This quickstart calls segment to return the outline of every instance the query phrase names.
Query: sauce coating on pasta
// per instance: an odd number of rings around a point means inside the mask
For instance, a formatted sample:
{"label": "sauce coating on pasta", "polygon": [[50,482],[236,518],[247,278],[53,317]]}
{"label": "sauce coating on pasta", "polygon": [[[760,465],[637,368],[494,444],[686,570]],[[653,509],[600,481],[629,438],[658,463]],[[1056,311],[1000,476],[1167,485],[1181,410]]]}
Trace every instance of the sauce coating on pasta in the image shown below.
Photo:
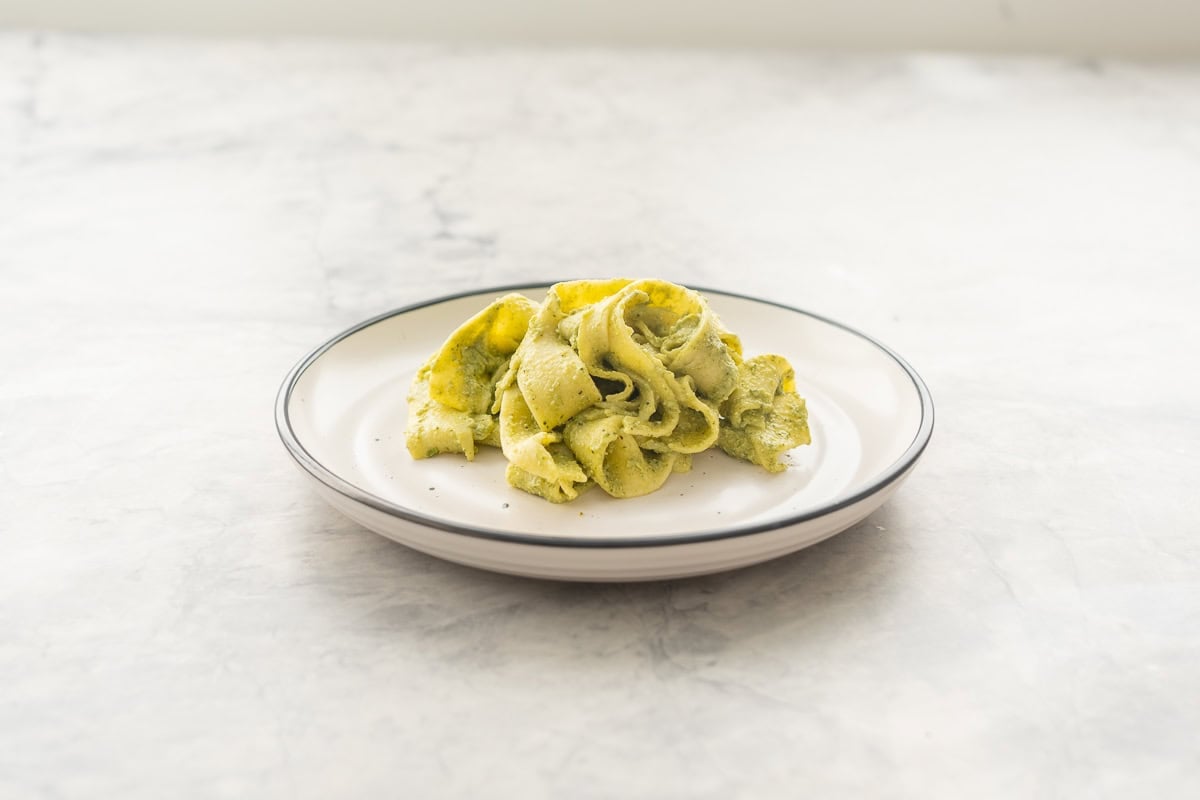
{"label": "sauce coating on pasta", "polygon": [[479,446],[499,447],[509,462],[505,477],[512,486],[555,503],[568,502],[593,485],[618,498],[638,497],[659,489],[672,473],[689,471],[692,455],[712,447],[776,473],[787,469],[780,456],[811,441],[805,401],[796,393],[793,368],[781,355],[763,355],[745,359],[738,337],[725,329],[700,293],[660,279],[577,280],[553,285],[540,305],[517,293],[500,297],[460,326],[418,370],[408,396],[407,448],[416,460],[453,451],[472,461]]}

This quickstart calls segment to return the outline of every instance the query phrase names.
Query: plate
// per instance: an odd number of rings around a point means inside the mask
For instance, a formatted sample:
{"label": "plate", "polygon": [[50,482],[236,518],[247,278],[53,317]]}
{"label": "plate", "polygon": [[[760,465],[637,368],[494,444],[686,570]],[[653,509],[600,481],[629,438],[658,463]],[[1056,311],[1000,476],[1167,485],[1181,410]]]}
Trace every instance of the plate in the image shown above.
{"label": "plate", "polygon": [[770,352],[785,355],[796,369],[797,390],[807,400],[813,443],[786,454],[790,469],[776,475],[713,450],[696,456],[691,473],[673,475],[657,493],[618,501],[596,488],[567,504],[555,505],[508,486],[504,478],[505,460],[498,450],[485,447],[473,463],[456,454],[414,461],[405,449],[406,394],[415,371],[455,328],[498,296],[517,290],[540,302],[550,284],[495,288],[442,298],[382,314],[342,332],[309,353],[287,375],[276,398],[276,425],[284,446],[325,501],[361,525],[417,550],[474,567],[531,577],[589,581],[624,581],[675,578],[733,569],[794,552],[854,525],[880,506],[908,476],[931,438],[934,406],[925,383],[903,359],[870,336],[818,315],[765,300],[699,288],[726,326],[740,336],[747,356]]}

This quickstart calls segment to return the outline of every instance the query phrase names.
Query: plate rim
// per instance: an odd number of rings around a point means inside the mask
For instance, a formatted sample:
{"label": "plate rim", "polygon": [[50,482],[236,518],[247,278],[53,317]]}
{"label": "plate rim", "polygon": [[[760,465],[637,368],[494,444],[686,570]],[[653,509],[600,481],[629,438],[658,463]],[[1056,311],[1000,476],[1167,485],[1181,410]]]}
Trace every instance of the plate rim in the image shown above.
{"label": "plate rim", "polygon": [[906,360],[888,346],[856,328],[828,317],[777,301],[726,290],[687,285],[691,289],[702,294],[718,295],[773,306],[809,317],[843,330],[868,342],[894,361],[908,376],[917,391],[921,409],[921,418],[913,439],[902,454],[863,488],[837,497],[814,508],[773,521],[672,535],[668,537],[641,536],[621,538],[607,536],[575,539],[532,533],[522,533],[457,523],[424,514],[392,502],[352,484],[324,465],[304,447],[292,427],[288,406],[293,391],[300,378],[322,355],[347,338],[384,321],[424,308],[473,296],[537,289],[547,289],[559,281],[517,283],[458,292],[407,305],[373,316],[342,331],[315,347],[297,362],[285,376],[276,395],[275,420],[276,431],[289,454],[305,472],[329,489],[353,501],[402,520],[451,533],[490,541],[558,548],[636,548],[677,546],[745,537],[786,528],[824,517],[857,504],[883,490],[904,476],[922,455],[931,438],[934,425],[934,407],[931,393],[922,378]]}

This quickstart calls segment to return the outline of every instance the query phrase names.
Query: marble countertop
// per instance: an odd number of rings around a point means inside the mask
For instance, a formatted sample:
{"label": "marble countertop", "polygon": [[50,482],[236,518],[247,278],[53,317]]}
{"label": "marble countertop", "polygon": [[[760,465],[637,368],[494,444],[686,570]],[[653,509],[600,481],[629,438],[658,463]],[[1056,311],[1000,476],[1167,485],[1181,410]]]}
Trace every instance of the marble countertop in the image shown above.
{"label": "marble countertop", "polygon": [[[821,796],[954,798],[1187,797],[1200,781],[1200,420],[1200,329],[1200,65],[902,55],[861,56],[529,49],[72,37],[14,32],[0,35],[0,791],[5,798],[338,797],[716,798]],[[907,357],[929,383],[940,413],[932,445],[914,475],[883,509],[846,533],[795,555],[733,573],[647,585],[571,585],[511,578],[444,563],[365,532],[322,504],[290,463],[273,430],[273,396],[284,374],[308,348],[361,318],[468,286],[638,273],[772,297],[871,332]]]}

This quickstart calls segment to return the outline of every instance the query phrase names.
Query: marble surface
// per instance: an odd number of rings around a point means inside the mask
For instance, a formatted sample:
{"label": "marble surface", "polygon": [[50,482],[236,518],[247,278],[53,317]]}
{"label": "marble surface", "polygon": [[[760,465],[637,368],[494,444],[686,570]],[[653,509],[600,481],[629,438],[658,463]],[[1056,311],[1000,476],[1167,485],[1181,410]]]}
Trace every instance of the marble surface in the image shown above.
{"label": "marble surface", "polygon": [[[427,46],[71,37],[11,32],[0,38],[0,796],[21,797],[551,797],[700,798],[816,796],[1024,798],[1192,796],[1200,779],[1200,508],[1197,498],[1200,222],[1200,66],[908,55],[862,57],[648,51],[459,49]],[[931,384],[940,417],[920,468],[889,505],[852,530],[794,556],[734,573],[651,585],[568,585],[509,578],[442,563],[363,531],[321,504],[289,462],[272,429],[273,394],[285,372],[311,346],[361,318],[466,286],[613,274],[647,274],[768,296],[860,326],[902,352]]]}

